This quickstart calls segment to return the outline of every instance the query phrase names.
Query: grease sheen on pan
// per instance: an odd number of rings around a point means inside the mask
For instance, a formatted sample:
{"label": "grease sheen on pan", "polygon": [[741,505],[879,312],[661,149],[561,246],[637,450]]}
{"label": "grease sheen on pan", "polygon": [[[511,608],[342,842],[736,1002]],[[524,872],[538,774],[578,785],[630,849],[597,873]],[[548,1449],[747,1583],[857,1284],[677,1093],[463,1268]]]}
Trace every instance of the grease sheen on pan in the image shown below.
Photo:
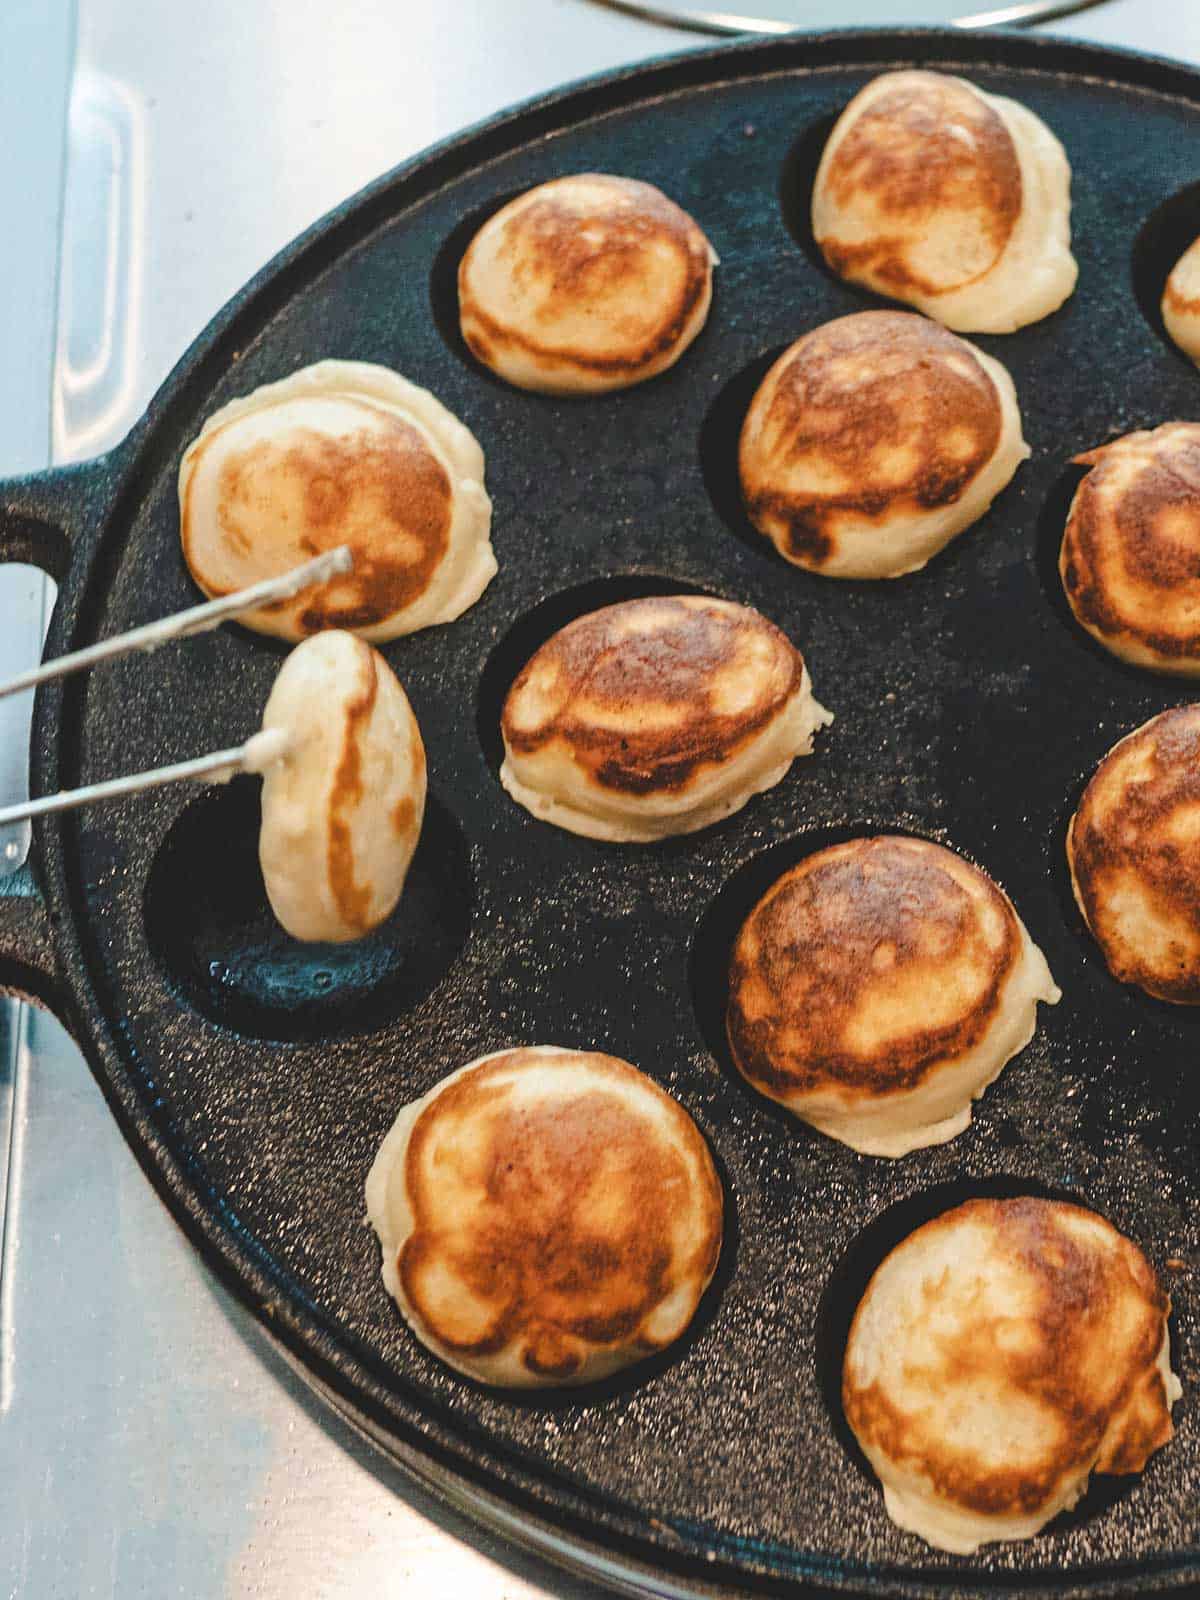
{"label": "grease sheen on pan", "polygon": [[402,687],[378,651],[350,633],[330,629],[301,644],[290,653],[276,679],[263,715],[263,730],[278,730],[287,742],[283,756],[264,767],[260,859],[268,897],[276,917],[288,932],[300,940],[346,942],[360,937],[385,920],[397,904],[419,838],[426,799],[426,759],[419,728]]}
{"label": "grease sheen on pan", "polygon": [[752,400],[740,436],[739,467],[743,497],[750,519],[788,561],[829,577],[889,579],[920,569],[956,535],[980,518],[1028,454],[1012,379],[1001,363],[941,327],[912,313],[879,311],[855,314],[824,324],[795,342],[770,369]]}
{"label": "grease sheen on pan", "polygon": [[886,1508],[894,1522],[940,1549],[971,1555],[985,1542],[1029,1538],[1083,1495],[1092,1472],[1134,1474],[1172,1437],[1171,1407],[1183,1391],[1171,1368],[1167,1319],[1171,1305],[1140,1250],[1100,1216],[1060,1200],[974,1199],[920,1227],[890,1253],[874,1274],[854,1317],[845,1353],[842,1396],[846,1419],[883,1486]]}
{"label": "grease sheen on pan", "polygon": [[1070,297],[1078,272],[1070,250],[1070,167],[1061,143],[1040,119],[1017,101],[984,92],[965,80],[933,72],[905,70],[875,78],[848,104],[829,137],[813,188],[812,219],[815,238],[831,268],[845,278],[908,303],[960,332],[1008,333],[1048,315]]}
{"label": "grease sheen on pan", "polygon": [[537,817],[575,833],[610,841],[645,842],[701,829],[737,811],[755,794],[778,783],[797,756],[811,752],[814,732],[833,719],[815,700],[804,659],[782,632],[754,609],[698,595],[633,599],[579,617],[544,643],[515,679],[504,704],[501,722],[505,751],[500,780],[511,796]]}
{"label": "grease sheen on pan", "polygon": [[1139,986],[1159,999],[1185,1005],[1200,1005],[1200,737],[1200,704],[1164,711],[1121,740],[1101,762],[1087,786],[1068,829],[1067,851],[1076,902],[1115,979]]}
{"label": "grease sheen on pan", "polygon": [[1135,665],[1178,676],[1200,677],[1200,423],[1176,422],[1126,436],[1074,458],[1091,469],[1077,489],[1068,516],[1058,566],[1068,601],[1078,622],[1112,654]]}
{"label": "grease sheen on pan", "polygon": [[655,187],[637,180],[587,172],[546,182],[513,200],[482,225],[460,263],[458,278],[461,331],[466,344],[479,360],[516,387],[561,394],[605,392],[639,383],[672,366],[704,326],[711,300],[714,251],[693,219]]}
{"label": "grease sheen on pan", "polygon": [[723,1193],[705,1140],[683,1107],[629,1063],[603,1053],[525,1046],[492,1054],[457,1070],[401,1112],[378,1152],[366,1185],[367,1210],[382,1245],[384,1283],[418,1339],[450,1365],[486,1384],[526,1387],[579,1384],[599,1379],[667,1347],[685,1331],[716,1268],[722,1239]]}
{"label": "grease sheen on pan", "polygon": [[1166,330],[1177,346],[1194,361],[1200,363],[1200,237],[1189,246],[1168,276],[1161,303],[1161,310]]}
{"label": "grease sheen on pan", "polygon": [[254,630],[296,642],[324,628],[346,628],[376,643],[455,618],[477,601],[498,569],[490,541],[491,503],[484,486],[484,455],[473,435],[433,395],[383,366],[327,359],[235,400],[210,416],[182,459],[179,483],[182,546],[192,576],[206,595],[217,597],[287,571],[322,552],[346,543],[355,557],[352,572],[239,618]]}
{"label": "grease sheen on pan", "polygon": [[734,1063],[751,1085],[821,1131],[866,1154],[894,1157],[953,1138],[970,1124],[972,1103],[1035,1032],[1038,1001],[1054,1004],[1061,997],[1045,962],[1007,897],[985,873],[941,845],[904,836],[856,838],[815,853],[784,874],[752,909],[733,946],[726,1027]]}

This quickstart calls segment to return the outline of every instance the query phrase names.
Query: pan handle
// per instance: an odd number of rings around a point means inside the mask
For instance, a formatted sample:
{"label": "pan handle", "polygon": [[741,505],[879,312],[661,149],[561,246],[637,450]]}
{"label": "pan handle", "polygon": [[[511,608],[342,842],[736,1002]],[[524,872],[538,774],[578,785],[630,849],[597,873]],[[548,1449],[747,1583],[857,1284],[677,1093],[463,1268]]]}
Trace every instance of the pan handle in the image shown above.
{"label": "pan handle", "polygon": [[27,562],[39,567],[59,583],[65,577],[73,548],[88,526],[95,526],[106,512],[113,488],[115,451],[87,461],[0,481],[0,562]]}
{"label": "pan handle", "polygon": [[38,1003],[51,1011],[62,1020],[64,1016],[64,999],[51,921],[28,860],[22,867],[0,879],[0,992]]}
{"label": "pan handle", "polygon": [[[108,510],[116,478],[116,451],[85,462],[0,481],[0,563],[23,562],[38,566],[61,585],[69,569],[73,550],[82,542],[86,529],[99,526]],[[0,878],[0,993],[10,993],[39,1003],[63,1017],[64,998],[51,921],[36,879],[36,838],[24,865]]]}

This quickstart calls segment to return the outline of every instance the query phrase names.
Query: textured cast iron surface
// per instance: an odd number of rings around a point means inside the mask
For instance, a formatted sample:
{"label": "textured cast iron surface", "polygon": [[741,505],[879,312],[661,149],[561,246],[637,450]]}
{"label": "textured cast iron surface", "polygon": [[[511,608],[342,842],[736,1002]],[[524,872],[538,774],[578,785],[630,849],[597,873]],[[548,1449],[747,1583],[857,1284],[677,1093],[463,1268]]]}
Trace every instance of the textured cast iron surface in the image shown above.
{"label": "textured cast iron surface", "polygon": [[[1132,428],[1197,413],[1200,379],[1140,308],[1163,280],[1162,238],[1200,229],[1200,147],[1200,79],[1165,65],[1042,41],[850,34],[718,52],[595,87],[486,130],[371,191],[271,269],[195,348],[104,480],[114,497],[108,520],[80,539],[51,642],[56,651],[194,602],[179,552],[175,490],[179,454],[210,410],[324,355],[380,361],[429,386],[473,428],[487,451],[500,576],[462,621],[386,647],[419,717],[429,753],[433,803],[413,899],[364,953],[302,953],[270,935],[253,858],[254,787],[152,793],[42,830],[42,872],[64,966],[62,1002],[138,1152],[194,1236],[289,1343],[376,1426],[567,1534],[707,1582],[795,1579],[902,1592],[1126,1591],[1199,1571],[1197,1014],[1153,1003],[1110,982],[1072,907],[1063,859],[1063,827],[1088,773],[1116,738],[1188,692],[1117,665],[1070,623],[1052,570],[1076,452]],[[820,271],[803,233],[804,196],[827,121],[882,64],[946,63],[1045,116],[1072,156],[1080,290],[1062,313],[1014,337],[979,341],[1012,368],[1035,453],[990,515],[920,574],[894,583],[830,583],[787,568],[743,523],[732,487],[735,434],[756,378],[779,347],[826,318],[876,302]],[[469,1058],[521,1040],[603,1048],[635,1061],[683,1101],[711,1141],[728,1191],[729,1226],[720,1272],[691,1333],[669,1357],[599,1391],[532,1400],[485,1392],[448,1371],[409,1336],[382,1288],[361,1189],[373,1153],[399,1107]],[[938,1554],[894,1529],[836,1411],[837,1360],[853,1298],[881,1253],[923,1215],[995,1186],[1072,1194],[1110,1217],[1171,1274],[1175,1360],[1185,1383],[1178,1438],[1134,1481],[1108,1482],[1044,1537],[967,1561]],[[954,844],[1007,886],[1066,995],[953,1144],[891,1163],[858,1156],[776,1113],[733,1077],[719,1037],[724,956],[740,915],[778,870],[822,843],[874,828],[907,830]],[[551,628],[596,603],[667,587],[693,587],[756,605],[801,644],[835,724],[779,786],[722,827],[656,848],[602,847],[537,824],[498,788],[495,713],[510,675]],[[505,196],[548,177],[593,167],[657,182],[699,219],[722,258],[711,324],[672,373],[624,395],[570,402],[514,392],[473,366],[452,334],[453,266],[472,227]],[[35,780],[62,786],[186,757],[251,733],[283,653],[269,641],[230,628],[42,696]],[[443,908],[436,941],[412,940],[412,920]]]}

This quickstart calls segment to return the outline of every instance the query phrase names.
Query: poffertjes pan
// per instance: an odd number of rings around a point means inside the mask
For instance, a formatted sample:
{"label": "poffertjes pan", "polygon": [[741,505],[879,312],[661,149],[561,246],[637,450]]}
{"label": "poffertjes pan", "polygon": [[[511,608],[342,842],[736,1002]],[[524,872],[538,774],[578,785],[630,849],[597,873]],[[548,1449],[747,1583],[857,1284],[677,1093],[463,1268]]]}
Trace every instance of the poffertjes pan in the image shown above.
{"label": "poffertjes pan", "polygon": [[[430,768],[424,823],[396,914],[362,941],[308,947],[278,932],[257,866],[258,779],[152,793],[34,825],[34,872],[0,894],[0,974],[51,999],[83,1049],[139,1159],[204,1257],[336,1407],[470,1514],[613,1584],[705,1594],[800,1596],[813,1586],[914,1596],[1121,1595],[1199,1581],[1195,1219],[1199,1213],[1194,1015],[1113,980],[1073,906],[1063,843],[1068,814],[1107,749],[1187,693],[1098,649],[1068,613],[1056,567],[1077,453],[1131,429],[1195,415],[1197,372],[1148,321],[1178,249],[1139,302],[1130,287],[1139,230],[1167,202],[1183,203],[1200,170],[1200,75],[1044,35],[865,31],[734,44],[632,69],[502,119],[385,178],[297,243],[201,336],[128,441],[104,459],[0,490],[0,554],[48,563],[61,581],[46,651],[53,656],[196,604],[179,539],[177,476],[183,453],[219,407],[328,357],[385,365],[437,396],[485,449],[499,573],[461,617],[381,645],[418,718]],[[1012,373],[1032,454],[986,515],[910,580],[833,582],[782,563],[741,508],[736,442],[754,391],[775,358],[807,330],[885,301],[828,273],[807,227],[813,175],[834,120],[872,78],[916,63],[1023,103],[1059,136],[1073,166],[1079,286],[1061,313],[984,345]],[[724,1239],[712,1285],[682,1336],[624,1371],[565,1392],[513,1394],[460,1375],[412,1335],[381,1280],[379,1245],[364,1215],[363,1180],[396,1115],[463,1064],[526,1041],[605,1053],[633,1063],[681,1106],[705,1138],[726,1195]],[[1136,1476],[1108,1478],[1036,1537],[958,1558],[932,1550],[893,1523],[840,1409],[845,1334],[871,1273],[917,1223],[972,1198],[1033,1189],[1092,1208],[1142,1251],[1171,1300],[1176,1436]],[[724,1041],[730,953],[739,927],[774,881],[818,849],[895,832],[956,848],[1002,883],[1064,992],[952,1142],[887,1162],[813,1133],[745,1084]],[[716,826],[636,848],[595,841],[534,820],[501,787],[503,698],[541,644],[577,618],[634,598],[709,594],[766,616],[807,659],[817,699],[837,716],[780,780]],[[706,328],[670,369],[616,394],[560,398],[518,389],[479,369],[458,330],[457,268],[473,234],[508,200],[566,173],[613,172],[651,183],[698,221],[721,259]],[[42,688],[35,703],[31,779],[39,795],[223,748],[253,732],[286,654],[278,640],[230,626],[180,647]],[[431,936],[407,945],[417,911]]]}

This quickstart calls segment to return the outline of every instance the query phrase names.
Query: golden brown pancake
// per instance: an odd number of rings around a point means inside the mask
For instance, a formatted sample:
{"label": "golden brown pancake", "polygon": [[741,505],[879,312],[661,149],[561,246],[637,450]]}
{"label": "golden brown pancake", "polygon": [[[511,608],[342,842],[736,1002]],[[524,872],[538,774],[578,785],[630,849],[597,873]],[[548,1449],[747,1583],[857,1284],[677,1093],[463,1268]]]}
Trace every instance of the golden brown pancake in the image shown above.
{"label": "golden brown pancake", "polygon": [[453,1073],[401,1113],[378,1153],[366,1185],[367,1209],[382,1244],[384,1282],[417,1337],[449,1364],[487,1384],[531,1387],[592,1382],[664,1348],[684,1332],[715,1270],[721,1245],[723,1196],[707,1145],[684,1108],[628,1063],[601,1053],[527,1046],[487,1056]]}
{"label": "golden brown pancake", "polygon": [[669,596],[631,600],[582,616],[551,637],[526,664],[507,695],[502,715],[505,757],[500,776],[505,789],[534,815],[575,833],[612,841],[644,842],[700,829],[731,814],[782,778],[796,756],[811,752],[814,731],[833,719],[815,702],[803,658],[777,627],[748,607],[700,596]]}
{"label": "golden brown pancake", "polygon": [[639,383],[672,366],[704,325],[711,300],[714,252],[694,220],[652,185],[625,178],[587,172],[541,184],[505,206],[483,225],[461,261],[458,279],[461,328],[465,342],[478,359],[516,387],[562,394],[606,392]]}
{"label": "golden brown pancake", "polygon": [[1187,706],[1163,712],[1120,741],[1102,761],[1090,781],[1068,829],[1067,850],[1075,899],[1115,979],[1138,985],[1157,998],[1185,1005],[1200,1005],[1200,706]]}
{"label": "golden brown pancake", "polygon": [[1195,362],[1200,362],[1200,237],[1188,247],[1167,278],[1161,305],[1161,309],[1166,330],[1177,346]]}
{"label": "golden brown pancake", "polygon": [[1069,512],[1058,566],[1068,601],[1079,623],[1112,654],[1135,665],[1178,676],[1200,677],[1200,423],[1176,422],[1126,436],[1074,458],[1091,469],[1078,488]]}
{"label": "golden brown pancake", "polygon": [[1005,894],[979,869],[940,845],[904,836],[855,839],[814,853],[783,875],[757,904],[741,929],[731,955],[727,1031],[735,1066],[754,1087],[815,1127],[864,1153],[894,1157],[953,1138],[970,1124],[972,1103],[1034,1034],[1037,1002],[1056,1003],[1060,996],[1044,961]]}
{"label": "golden brown pancake", "polygon": [[351,547],[353,571],[239,618],[259,632],[297,641],[326,628],[347,628],[376,643],[457,617],[478,599],[498,569],[489,539],[491,504],[483,484],[484,456],[474,437],[434,396],[384,367],[362,362],[322,361],[230,403],[210,417],[182,459],[179,486],[182,550],[194,580],[209,597],[221,596],[283,573],[340,544]]}
{"label": "golden brown pancake", "polygon": [[827,323],[798,340],[773,365],[754,396],[742,429],[739,451],[741,486],[748,515],[788,561],[829,577],[894,578],[920,568],[958,533],[979,519],[1028,453],[1012,381],[1002,364],[929,320],[910,313],[881,311],[856,314]]}
{"label": "golden brown pancake", "polygon": [[850,102],[830,135],[814,185],[812,211],[814,236],[831,268],[841,276],[913,305],[957,331],[1011,332],[1056,310],[1074,289],[1078,269],[1070,253],[1070,169],[1061,144],[1039,119],[1015,101],[986,93],[962,79],[931,72],[904,70],[877,77]]}
{"label": "golden brown pancake", "polygon": [[941,1549],[971,1555],[985,1542],[1028,1538],[1081,1497],[1092,1472],[1135,1474],[1173,1434],[1170,1411],[1182,1388],[1171,1370],[1167,1319],[1171,1305],[1140,1250],[1100,1216],[1065,1202],[1020,1198],[972,1200],[915,1230],[878,1267],[855,1314],[845,1353],[842,1396],[846,1419],[882,1483],[887,1511],[896,1523]]}
{"label": "golden brown pancake", "polygon": [[281,736],[284,754],[264,767],[259,856],[268,897],[278,921],[300,940],[347,942],[365,935],[390,916],[398,901],[420,836],[426,796],[426,759],[420,732],[406,695],[382,656],[358,637],[330,629],[294,648],[281,668],[264,711],[263,730]]}

